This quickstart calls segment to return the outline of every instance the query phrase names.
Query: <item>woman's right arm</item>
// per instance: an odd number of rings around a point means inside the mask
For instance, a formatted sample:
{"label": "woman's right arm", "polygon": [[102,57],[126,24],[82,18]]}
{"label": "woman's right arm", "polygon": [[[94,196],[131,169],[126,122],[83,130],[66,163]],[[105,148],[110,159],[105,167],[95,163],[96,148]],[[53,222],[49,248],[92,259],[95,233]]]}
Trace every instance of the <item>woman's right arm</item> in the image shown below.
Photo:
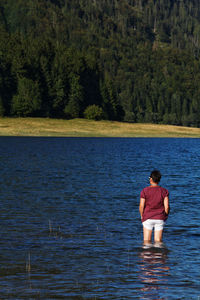
{"label": "woman's right arm", "polygon": [[139,213],[140,211],[141,220],[143,215],[145,204],[145,199],[144,198],[140,198]]}
{"label": "woman's right arm", "polygon": [[170,211],[169,198],[168,196],[164,198],[164,205],[165,213],[168,215]]}

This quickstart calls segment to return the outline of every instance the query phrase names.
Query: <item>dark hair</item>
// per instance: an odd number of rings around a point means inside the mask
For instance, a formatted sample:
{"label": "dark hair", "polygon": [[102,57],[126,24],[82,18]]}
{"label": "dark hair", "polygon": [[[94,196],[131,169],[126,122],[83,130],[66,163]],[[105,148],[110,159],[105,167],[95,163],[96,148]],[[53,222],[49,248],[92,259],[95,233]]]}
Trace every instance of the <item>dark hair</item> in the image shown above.
{"label": "dark hair", "polygon": [[153,172],[152,170],[150,177],[152,178],[153,182],[158,183],[159,183],[161,179],[161,175],[160,171],[156,170],[154,170]]}

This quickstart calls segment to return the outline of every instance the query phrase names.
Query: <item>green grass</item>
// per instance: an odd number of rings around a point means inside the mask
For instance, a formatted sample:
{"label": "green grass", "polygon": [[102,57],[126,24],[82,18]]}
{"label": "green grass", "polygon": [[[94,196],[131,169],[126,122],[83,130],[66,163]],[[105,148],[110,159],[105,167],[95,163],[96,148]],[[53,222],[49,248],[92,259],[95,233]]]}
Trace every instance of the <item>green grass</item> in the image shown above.
{"label": "green grass", "polygon": [[185,127],[168,125],[147,124],[115,122],[111,121],[96,121],[81,119],[66,120],[42,118],[0,118],[0,136],[33,136],[78,137],[193,137],[200,138],[200,128]]}

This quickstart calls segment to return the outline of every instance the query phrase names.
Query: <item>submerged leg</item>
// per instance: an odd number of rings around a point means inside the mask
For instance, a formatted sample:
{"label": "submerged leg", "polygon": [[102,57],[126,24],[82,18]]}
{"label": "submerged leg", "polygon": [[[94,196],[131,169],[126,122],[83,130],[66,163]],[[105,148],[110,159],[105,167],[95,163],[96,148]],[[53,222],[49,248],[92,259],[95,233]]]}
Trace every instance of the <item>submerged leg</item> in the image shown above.
{"label": "submerged leg", "polygon": [[148,243],[147,244],[151,242],[152,234],[152,230],[150,230],[146,228],[143,226],[143,235],[144,243]]}
{"label": "submerged leg", "polygon": [[154,233],[154,242],[159,242],[157,243],[162,242],[162,238],[163,230],[155,230]]}

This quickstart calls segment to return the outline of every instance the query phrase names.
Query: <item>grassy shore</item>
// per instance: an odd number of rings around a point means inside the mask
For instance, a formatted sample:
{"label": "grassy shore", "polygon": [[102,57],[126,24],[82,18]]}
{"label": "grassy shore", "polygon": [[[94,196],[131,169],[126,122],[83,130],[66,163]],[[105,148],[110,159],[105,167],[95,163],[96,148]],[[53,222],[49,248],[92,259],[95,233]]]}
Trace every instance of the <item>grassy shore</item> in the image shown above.
{"label": "grassy shore", "polygon": [[200,138],[200,128],[182,127],[178,126],[147,124],[137,124],[107,121],[92,121],[83,119],[63,120],[43,118],[0,118],[0,136],[46,136],[69,137],[195,137]]}

